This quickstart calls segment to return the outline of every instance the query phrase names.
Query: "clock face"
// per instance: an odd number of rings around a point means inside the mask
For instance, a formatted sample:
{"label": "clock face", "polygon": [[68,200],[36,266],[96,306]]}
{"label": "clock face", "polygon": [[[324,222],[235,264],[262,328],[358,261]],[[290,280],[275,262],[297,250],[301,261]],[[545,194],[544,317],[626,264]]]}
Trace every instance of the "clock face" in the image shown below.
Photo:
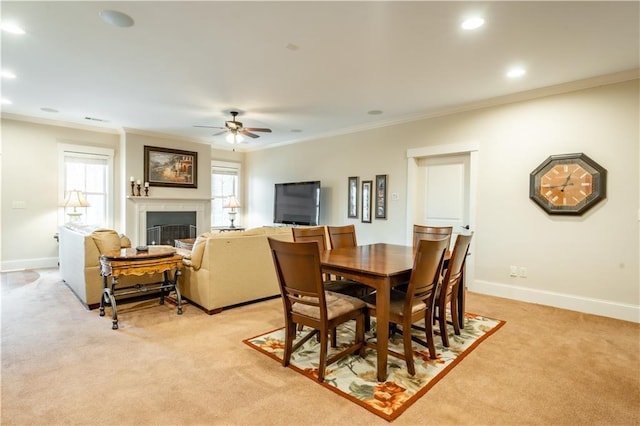
{"label": "clock face", "polygon": [[530,198],[550,214],[558,214],[581,215],[600,201],[605,198],[606,170],[600,166],[584,154],[567,154],[551,156],[530,174]]}

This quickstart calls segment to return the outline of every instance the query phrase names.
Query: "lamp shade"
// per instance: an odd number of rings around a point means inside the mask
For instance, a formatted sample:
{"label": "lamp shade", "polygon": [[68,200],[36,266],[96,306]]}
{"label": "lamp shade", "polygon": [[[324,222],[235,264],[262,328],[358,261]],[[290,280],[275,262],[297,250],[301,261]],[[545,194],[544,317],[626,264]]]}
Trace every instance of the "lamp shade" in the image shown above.
{"label": "lamp shade", "polygon": [[227,208],[236,208],[240,207],[240,203],[238,201],[234,195],[230,196],[225,200],[224,207]]}
{"label": "lamp shade", "polygon": [[74,209],[77,207],[90,207],[90,205],[87,201],[85,197],[83,192],[75,190],[70,190],[67,194],[63,203],[64,207],[74,207]]}

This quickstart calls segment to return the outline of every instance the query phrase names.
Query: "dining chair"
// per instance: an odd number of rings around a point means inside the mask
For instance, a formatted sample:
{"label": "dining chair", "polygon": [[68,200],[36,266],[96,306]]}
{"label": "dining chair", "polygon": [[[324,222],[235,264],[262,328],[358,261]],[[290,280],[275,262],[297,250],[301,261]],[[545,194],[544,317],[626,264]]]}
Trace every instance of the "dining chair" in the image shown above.
{"label": "dining chair", "polygon": [[[359,299],[325,290],[322,277],[319,245],[315,242],[290,242],[278,240],[268,237],[270,247],[282,297],[285,320],[285,345],[282,365],[289,366],[292,353],[317,333],[320,338],[320,356],[318,368],[318,381],[323,382],[327,366],[350,354],[357,352],[362,358],[365,353],[364,328],[365,303]],[[356,320],[355,340],[327,359],[329,331],[350,320]],[[296,324],[302,324],[313,329],[294,344],[296,336]]]}
{"label": "dining chair", "polygon": [[[324,279],[325,289],[331,291],[349,295],[355,297],[359,297],[368,294],[368,287],[355,281],[337,277],[337,279],[331,279],[331,277],[323,275]],[[317,242],[321,251],[329,249],[326,238],[326,231],[324,226],[317,226],[319,227],[296,228],[292,228],[293,238],[295,242],[313,241]]]}
{"label": "dining chair", "polygon": [[[333,279],[325,273],[323,275],[325,290],[360,298],[372,292],[371,288],[361,283],[342,277],[336,277]],[[324,226],[317,227],[297,228],[292,228],[293,237],[295,242],[313,241],[317,242],[321,251],[328,249],[326,238],[326,231]],[[369,319],[367,314],[365,320],[365,330],[369,331]],[[335,333],[332,336],[332,346],[336,346]]]}
{"label": "dining chair", "polygon": [[331,247],[333,249],[344,247],[352,247],[357,246],[357,242],[355,229],[355,225],[347,225],[343,226],[327,226]]}
{"label": "dining chair", "polygon": [[436,311],[433,318],[439,322],[440,335],[444,346],[449,348],[449,342],[447,330],[446,309],[448,304],[455,335],[460,335],[460,328],[459,317],[464,316],[464,312],[459,312],[458,307],[457,298],[459,287],[462,283],[463,270],[473,234],[466,235],[461,234],[457,235],[452,254],[449,260],[447,269],[439,287],[439,293],[437,296]]}
{"label": "dining chair", "polygon": [[[327,226],[327,231],[332,249],[347,247],[353,247],[357,246],[357,239],[354,225],[347,225],[345,226]],[[330,290],[358,297],[363,297],[371,293],[373,289],[365,285],[352,280],[346,280],[342,277],[335,277],[338,279],[331,283],[334,287]],[[350,284],[343,289],[341,288],[340,283],[343,280]]]}
{"label": "dining chair", "polygon": [[447,237],[447,250],[449,249],[451,241],[451,237],[453,232],[453,226],[442,227],[430,226],[418,225],[414,224],[413,231],[413,248],[417,247],[417,242],[422,239],[440,239],[443,237]]}
{"label": "dining chair", "polygon": [[[447,242],[446,237],[439,240],[420,240],[414,254],[414,262],[408,286],[406,293],[392,289],[390,293],[389,316],[390,323],[402,326],[404,354],[388,349],[389,353],[406,361],[408,373],[415,376],[415,366],[413,355],[412,339],[428,348],[430,357],[435,360],[436,354],[433,332],[433,320],[435,300]],[[426,342],[411,334],[411,324],[424,319]],[[375,293],[364,298],[370,315],[376,316],[376,295]],[[388,338],[388,336],[378,336],[376,338]],[[389,328],[397,332],[397,327]]]}

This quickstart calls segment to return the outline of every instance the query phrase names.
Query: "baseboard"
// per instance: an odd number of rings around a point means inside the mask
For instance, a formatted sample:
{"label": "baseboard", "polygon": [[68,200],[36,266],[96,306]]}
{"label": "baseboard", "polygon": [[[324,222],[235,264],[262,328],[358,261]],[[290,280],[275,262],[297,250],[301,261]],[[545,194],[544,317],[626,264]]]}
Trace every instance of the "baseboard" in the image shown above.
{"label": "baseboard", "polygon": [[0,271],[5,272],[29,269],[33,269],[58,268],[58,257],[51,257],[49,258],[44,258],[24,259],[4,261],[0,262]]}
{"label": "baseboard", "polygon": [[526,302],[540,304],[580,312],[608,317],[638,323],[640,323],[640,306],[578,296],[561,293],[546,291],[479,280],[474,280],[476,281],[468,286],[468,290],[478,293]]}
{"label": "baseboard", "polygon": [[186,297],[182,295],[182,299],[187,301],[191,304],[202,310],[209,315],[213,315],[221,313],[224,310],[235,308],[252,304],[281,297],[279,293],[278,295],[269,296],[240,303],[217,308],[209,310],[200,305]]}

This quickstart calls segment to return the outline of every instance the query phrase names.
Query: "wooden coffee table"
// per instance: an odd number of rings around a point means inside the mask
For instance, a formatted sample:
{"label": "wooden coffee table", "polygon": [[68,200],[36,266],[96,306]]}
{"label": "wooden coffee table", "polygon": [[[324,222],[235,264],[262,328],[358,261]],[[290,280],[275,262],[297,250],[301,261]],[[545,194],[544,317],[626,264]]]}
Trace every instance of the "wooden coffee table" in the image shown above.
{"label": "wooden coffee table", "polygon": [[[177,313],[182,315],[182,301],[177,282],[183,266],[182,257],[176,254],[174,248],[149,246],[147,251],[139,251],[134,248],[116,250],[103,254],[100,258],[100,272],[103,279],[104,288],[100,304],[100,316],[105,316],[105,303],[110,303],[112,310],[112,329],[118,329],[118,323],[116,297],[123,295],[141,293],[160,290],[160,304],[164,304],[164,297],[172,291],[176,291],[177,301]],[[119,277],[127,275],[141,276],[156,273],[163,273],[164,280],[159,282],[146,284],[138,284],[117,288],[119,283]],[[174,271],[173,281],[168,273]],[[111,286],[108,282],[108,277],[111,277]]]}

